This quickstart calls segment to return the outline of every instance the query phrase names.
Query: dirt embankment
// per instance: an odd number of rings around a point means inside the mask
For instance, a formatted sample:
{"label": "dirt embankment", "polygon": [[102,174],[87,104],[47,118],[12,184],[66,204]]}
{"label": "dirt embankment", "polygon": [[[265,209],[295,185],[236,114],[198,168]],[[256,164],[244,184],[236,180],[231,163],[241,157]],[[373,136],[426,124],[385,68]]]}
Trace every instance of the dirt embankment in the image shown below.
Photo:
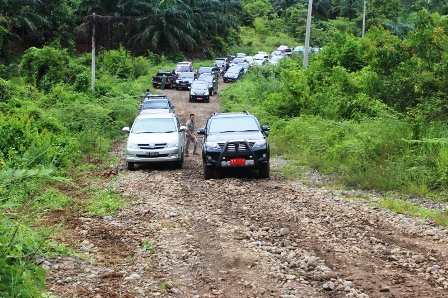
{"label": "dirt embankment", "polygon": [[[260,179],[255,175],[237,174],[205,181],[202,174],[201,156],[187,156],[182,170],[176,170],[170,167],[142,167],[132,172],[125,170],[124,160],[114,167],[119,174],[100,182],[104,187],[118,190],[124,198],[134,203],[112,217],[91,216],[69,217],[66,223],[68,232],[60,239],[91,259],[70,257],[45,260],[42,265],[48,269],[47,290],[60,297],[333,297],[448,297],[448,231],[427,222],[373,208],[359,198],[370,196],[353,191],[343,192],[307,186],[299,181],[286,180],[274,171],[288,161],[273,159],[271,179]],[[197,115],[196,128],[203,127],[208,116],[218,110],[216,94],[208,103],[188,103],[188,91],[165,90],[176,106],[176,112],[184,125],[190,112]],[[319,175],[310,173],[310,179],[320,179]],[[117,148],[117,154],[123,155],[123,148]],[[220,81],[220,90],[226,86]]]}

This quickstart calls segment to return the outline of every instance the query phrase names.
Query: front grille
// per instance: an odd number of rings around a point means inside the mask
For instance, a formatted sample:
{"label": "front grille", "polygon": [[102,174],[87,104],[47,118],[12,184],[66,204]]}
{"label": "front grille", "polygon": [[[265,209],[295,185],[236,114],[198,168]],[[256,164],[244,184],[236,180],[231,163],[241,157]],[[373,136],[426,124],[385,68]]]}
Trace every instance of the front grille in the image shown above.
{"label": "front grille", "polygon": [[140,154],[136,155],[136,157],[141,158],[145,158],[149,159],[154,158],[164,157],[168,157],[169,154],[161,154],[153,156],[147,155],[143,155]]}
{"label": "front grille", "polygon": [[[247,147],[247,143],[242,141],[240,142],[229,142],[227,146],[227,150],[230,151],[235,151],[235,143],[236,143],[240,144],[238,146],[239,151],[248,150],[250,150],[251,149]],[[222,150],[223,149],[225,144],[226,143],[222,142],[217,144],[220,146]],[[255,143],[256,142],[254,142],[249,142],[249,144],[252,148]]]}
{"label": "front grille", "polygon": [[[138,144],[139,149],[152,150],[162,149],[166,147],[167,143],[157,143],[155,144]],[[153,146],[155,147],[152,147]]]}

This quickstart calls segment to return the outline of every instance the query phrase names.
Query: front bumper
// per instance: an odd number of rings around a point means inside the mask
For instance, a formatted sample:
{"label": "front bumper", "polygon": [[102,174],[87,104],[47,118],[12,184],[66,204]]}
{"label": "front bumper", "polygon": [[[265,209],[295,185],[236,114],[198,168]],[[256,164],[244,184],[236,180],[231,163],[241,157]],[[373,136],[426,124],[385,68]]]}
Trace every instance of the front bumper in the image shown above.
{"label": "front bumper", "polygon": [[[203,148],[203,161],[207,167],[213,168],[214,170],[223,169],[236,168],[240,167],[260,169],[268,165],[270,156],[268,145],[258,148],[253,148],[249,142],[245,141],[233,141],[231,142],[225,142],[221,149],[207,149]],[[236,164],[232,161],[238,158],[241,162],[244,158],[244,163],[240,162]]]}
{"label": "front bumper", "polygon": [[178,161],[182,160],[182,153],[178,147],[172,147],[174,148],[160,149],[149,150],[143,149],[126,149],[126,162],[141,163],[148,163],[169,162]]}

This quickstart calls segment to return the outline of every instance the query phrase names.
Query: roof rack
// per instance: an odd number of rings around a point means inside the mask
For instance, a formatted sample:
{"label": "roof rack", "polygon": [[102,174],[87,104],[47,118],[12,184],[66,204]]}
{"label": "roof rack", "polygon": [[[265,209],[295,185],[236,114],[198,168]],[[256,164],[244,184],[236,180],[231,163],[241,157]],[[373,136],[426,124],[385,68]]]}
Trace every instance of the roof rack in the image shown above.
{"label": "roof rack", "polygon": [[163,98],[167,98],[167,95],[165,94],[149,94],[151,95],[146,95],[145,99],[152,99]]}

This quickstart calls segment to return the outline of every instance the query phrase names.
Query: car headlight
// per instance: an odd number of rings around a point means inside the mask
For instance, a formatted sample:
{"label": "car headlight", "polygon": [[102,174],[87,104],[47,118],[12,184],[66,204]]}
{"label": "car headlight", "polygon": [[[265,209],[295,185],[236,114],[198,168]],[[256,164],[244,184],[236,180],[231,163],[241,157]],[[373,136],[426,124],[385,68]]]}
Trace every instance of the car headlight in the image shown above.
{"label": "car headlight", "polygon": [[139,149],[139,146],[137,144],[130,140],[128,140],[127,145],[127,149]]}
{"label": "car headlight", "polygon": [[178,139],[175,139],[171,141],[166,145],[166,148],[169,148],[178,147],[179,142]]}
{"label": "car headlight", "polygon": [[261,140],[256,140],[253,146],[255,148],[260,148],[266,146],[266,140],[264,139],[259,139]]}
{"label": "car headlight", "polygon": [[207,149],[211,149],[216,150],[220,149],[220,147],[218,143],[216,142],[205,142],[205,145]]}

